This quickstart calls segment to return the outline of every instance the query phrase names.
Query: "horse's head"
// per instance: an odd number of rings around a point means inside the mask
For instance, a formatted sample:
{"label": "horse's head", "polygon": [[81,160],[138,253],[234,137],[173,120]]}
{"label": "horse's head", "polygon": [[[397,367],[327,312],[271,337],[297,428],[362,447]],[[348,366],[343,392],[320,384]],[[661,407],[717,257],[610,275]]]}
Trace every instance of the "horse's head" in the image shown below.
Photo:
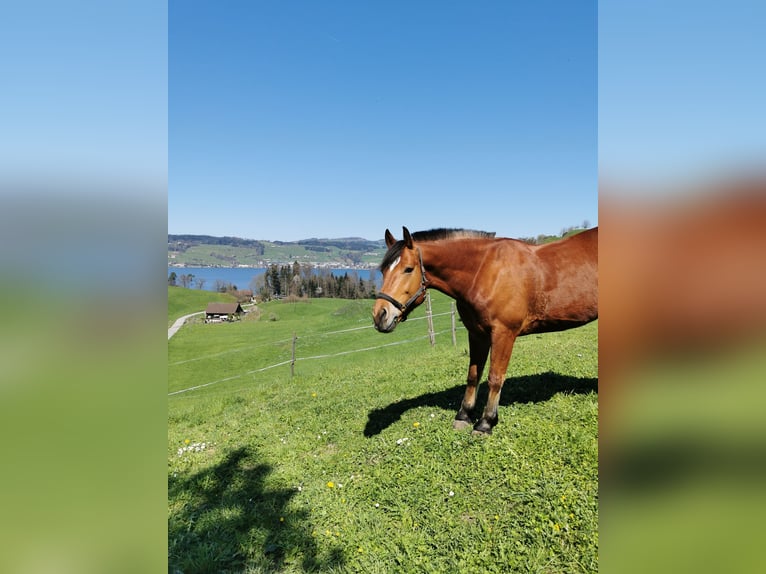
{"label": "horse's head", "polygon": [[397,324],[405,320],[411,311],[425,300],[426,294],[427,280],[420,250],[414,245],[412,237],[407,228],[403,227],[403,240],[397,241],[387,229],[385,233],[385,239],[388,250],[381,264],[380,268],[383,275],[383,281],[381,290],[377,295],[373,310],[373,318],[376,329],[381,332],[392,332]]}

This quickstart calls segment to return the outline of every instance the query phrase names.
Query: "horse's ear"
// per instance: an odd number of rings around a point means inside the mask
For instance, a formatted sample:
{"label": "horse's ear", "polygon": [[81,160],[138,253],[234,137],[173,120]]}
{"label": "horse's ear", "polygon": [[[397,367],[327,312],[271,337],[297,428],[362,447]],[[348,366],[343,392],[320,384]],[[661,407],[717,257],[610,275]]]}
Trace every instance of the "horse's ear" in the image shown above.
{"label": "horse's ear", "polygon": [[412,237],[409,231],[406,227],[403,226],[403,236],[405,244],[408,249],[412,249],[413,247],[413,242]]}
{"label": "horse's ear", "polygon": [[394,237],[388,229],[386,229],[385,234],[385,242],[388,248],[390,248],[395,242],[396,244],[396,240]]}

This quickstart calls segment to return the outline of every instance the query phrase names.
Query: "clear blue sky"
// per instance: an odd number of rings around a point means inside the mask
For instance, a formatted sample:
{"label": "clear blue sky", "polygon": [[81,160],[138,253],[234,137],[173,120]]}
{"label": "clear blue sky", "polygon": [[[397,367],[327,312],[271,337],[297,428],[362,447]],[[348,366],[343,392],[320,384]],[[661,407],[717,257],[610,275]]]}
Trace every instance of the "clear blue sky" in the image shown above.
{"label": "clear blue sky", "polygon": [[413,231],[435,227],[464,227],[494,231],[507,237],[559,232],[564,227],[597,221],[597,12],[595,1],[475,2],[277,2],[172,0],[169,4],[169,156],[168,231],[277,240],[350,236],[380,239],[388,226],[399,236],[403,224]]}

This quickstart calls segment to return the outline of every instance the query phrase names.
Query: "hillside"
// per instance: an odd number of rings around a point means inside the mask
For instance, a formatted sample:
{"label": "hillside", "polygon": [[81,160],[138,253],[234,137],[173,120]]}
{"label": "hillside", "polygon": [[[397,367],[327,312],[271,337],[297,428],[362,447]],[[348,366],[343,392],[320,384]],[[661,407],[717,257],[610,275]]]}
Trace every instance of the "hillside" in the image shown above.
{"label": "hillside", "polygon": [[[376,573],[399,572],[596,572],[598,567],[598,322],[572,330],[518,338],[500,403],[500,421],[490,438],[452,429],[452,422],[466,387],[467,330],[457,321],[454,347],[451,335],[450,298],[433,290],[435,346],[430,346],[424,304],[391,334],[379,334],[371,324],[369,300],[318,299],[307,302],[273,301],[261,304],[240,321],[218,325],[192,319],[167,344],[167,559],[169,572],[353,572]],[[487,391],[483,383],[478,394],[483,407]],[[169,298],[184,295],[183,290],[170,290]]]}
{"label": "hillside", "polygon": [[[329,239],[325,238],[311,238],[292,242],[272,241],[202,235],[174,235],[168,234],[168,265],[182,267],[235,267],[239,266],[258,267],[265,267],[272,264],[290,264],[296,261],[310,265],[346,268],[375,268],[385,254],[386,247],[383,239],[373,241],[362,238],[354,237]],[[519,237],[520,240],[535,244],[547,243],[583,231],[584,227],[574,226],[563,229],[560,235],[539,235],[535,237]]]}
{"label": "hillside", "polygon": [[385,244],[383,240],[372,241],[361,238],[345,238],[325,239],[313,238],[290,242],[245,239],[233,237],[216,237],[204,235],[168,235],[168,266],[211,266],[232,267],[241,266],[264,267],[273,263],[284,264],[295,262],[348,268],[359,267],[375,267],[379,262],[385,253]]}

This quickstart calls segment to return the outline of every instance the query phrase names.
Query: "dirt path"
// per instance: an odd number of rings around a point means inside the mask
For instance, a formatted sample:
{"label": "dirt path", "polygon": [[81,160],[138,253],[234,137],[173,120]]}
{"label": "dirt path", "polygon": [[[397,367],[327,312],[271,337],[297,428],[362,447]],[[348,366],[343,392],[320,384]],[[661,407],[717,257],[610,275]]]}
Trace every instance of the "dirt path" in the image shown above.
{"label": "dirt path", "polygon": [[177,319],[173,324],[168,330],[168,340],[176,333],[188,318],[198,315],[204,314],[204,311],[201,311],[183,316]]}
{"label": "dirt path", "polygon": [[[173,324],[168,330],[168,340],[176,333],[185,322],[189,318],[197,315],[201,315],[205,314],[205,311],[201,311],[189,314],[188,314],[177,319]],[[242,304],[243,309],[249,310],[257,306],[254,304]]]}

